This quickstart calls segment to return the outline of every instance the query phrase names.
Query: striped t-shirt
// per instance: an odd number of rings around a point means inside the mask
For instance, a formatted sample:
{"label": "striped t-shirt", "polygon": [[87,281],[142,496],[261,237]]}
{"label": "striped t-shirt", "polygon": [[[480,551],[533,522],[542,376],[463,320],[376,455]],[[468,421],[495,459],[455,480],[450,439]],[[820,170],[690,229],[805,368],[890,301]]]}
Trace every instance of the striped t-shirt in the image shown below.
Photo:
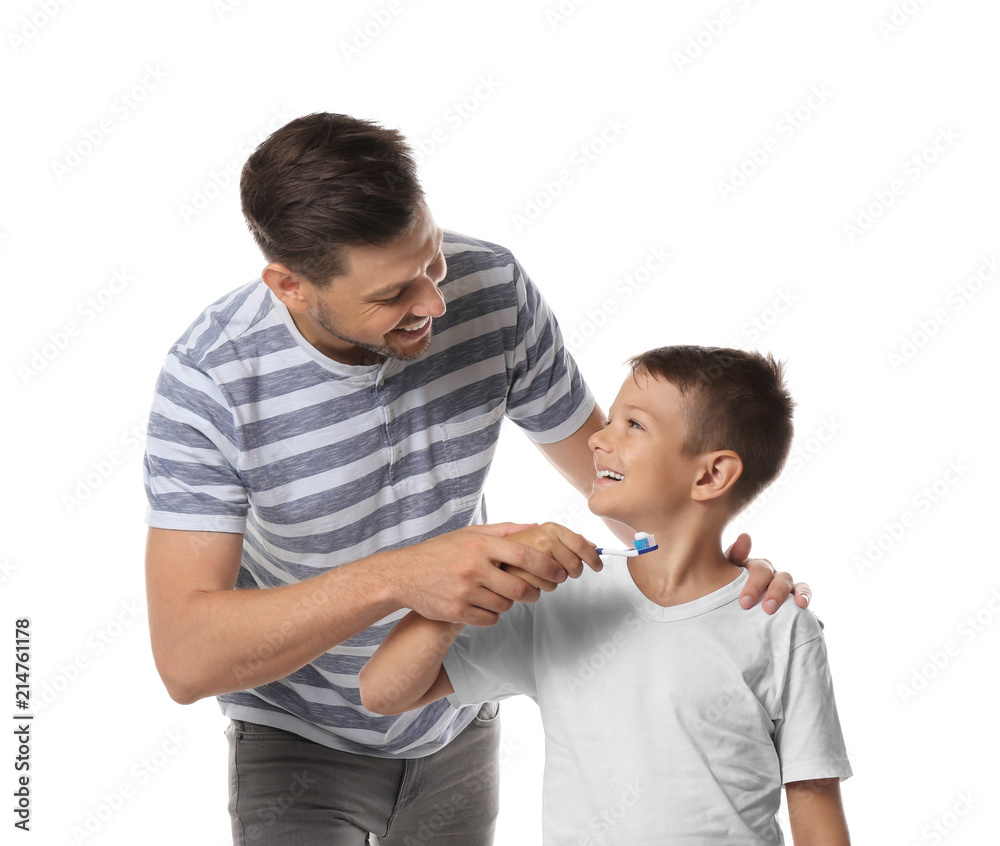
{"label": "striped t-shirt", "polygon": [[[380,551],[403,547],[485,520],[483,489],[504,414],[540,443],[556,442],[574,433],[590,415],[595,402],[564,345],[553,314],[510,252],[499,246],[445,232],[446,277],[440,286],[448,311],[435,321],[431,345],[419,359],[364,366],[348,366],[324,356],[300,335],[287,310],[258,279],[210,305],[169,352],[157,384],[149,423],[145,467],[149,525],[158,528],[243,533],[243,554],[236,589],[258,589],[298,582]],[[475,708],[454,709],[445,699],[397,717],[374,716],[361,705],[357,676],[362,666],[404,611],[398,611],[286,677],[253,689],[218,696],[224,715],[288,730],[336,749],[384,757],[421,757],[440,749],[473,719]]]}

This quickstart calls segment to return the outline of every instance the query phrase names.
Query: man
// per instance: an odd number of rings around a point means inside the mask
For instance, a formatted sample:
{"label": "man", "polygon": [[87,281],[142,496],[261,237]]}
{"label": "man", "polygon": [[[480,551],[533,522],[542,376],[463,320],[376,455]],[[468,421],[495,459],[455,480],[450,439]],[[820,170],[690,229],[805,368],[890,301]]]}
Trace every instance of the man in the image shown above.
{"label": "man", "polygon": [[[486,525],[482,491],[504,415],[515,421],[575,488],[588,493],[594,475],[587,440],[603,424],[603,415],[564,348],[555,319],[514,258],[501,247],[440,230],[424,200],[409,151],[399,133],[342,115],[318,114],[294,120],[268,138],[246,163],[240,184],[245,218],[268,263],[260,278],[212,304],[170,351],[158,382],[150,419],[146,461],[149,533],[146,558],[149,617],[156,665],[172,698],[185,704],[214,694],[230,719],[230,806],[235,842],[354,844],[419,842],[489,844],[496,814],[498,720],[495,705],[456,710],[444,701],[399,717],[376,717],[361,706],[356,675],[406,608],[430,618],[488,627],[514,603],[537,600],[538,590],[498,565],[507,564],[554,583],[581,574],[582,561],[562,561],[506,538],[523,526]],[[768,563],[756,562],[746,592],[748,603],[758,599],[774,574]],[[785,574],[771,583],[765,603],[783,601],[793,586]],[[745,538],[732,557],[741,562],[750,549]]]}

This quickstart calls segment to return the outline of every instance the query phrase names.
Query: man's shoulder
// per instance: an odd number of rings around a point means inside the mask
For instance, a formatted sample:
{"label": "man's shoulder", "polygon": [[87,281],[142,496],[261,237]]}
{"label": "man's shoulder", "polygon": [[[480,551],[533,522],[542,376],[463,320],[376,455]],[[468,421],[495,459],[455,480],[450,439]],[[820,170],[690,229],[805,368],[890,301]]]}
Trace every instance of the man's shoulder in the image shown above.
{"label": "man's shoulder", "polygon": [[493,242],[477,238],[451,230],[443,230],[443,239],[446,252],[454,253],[469,252],[486,252],[512,259],[511,251],[506,247]]}
{"label": "man's shoulder", "polygon": [[446,230],[444,234],[443,252],[447,261],[449,278],[457,278],[477,273],[501,273],[505,278],[512,279],[516,276],[516,260],[509,249],[499,244]]}
{"label": "man's shoulder", "polygon": [[259,327],[261,323],[273,310],[273,305],[266,285],[258,278],[224,294],[205,308],[191,323],[170,349],[168,355],[182,359],[199,367],[210,367],[214,365],[221,349],[237,345],[252,330]]}

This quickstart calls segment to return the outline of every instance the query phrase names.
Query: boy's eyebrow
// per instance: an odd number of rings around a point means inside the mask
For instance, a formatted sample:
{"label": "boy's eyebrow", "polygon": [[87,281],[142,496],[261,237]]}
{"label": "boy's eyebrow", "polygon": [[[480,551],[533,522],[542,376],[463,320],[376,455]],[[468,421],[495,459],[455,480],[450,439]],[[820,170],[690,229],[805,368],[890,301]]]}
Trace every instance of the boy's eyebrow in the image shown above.
{"label": "boy's eyebrow", "polygon": [[651,418],[655,419],[656,415],[651,412],[647,409],[643,407],[631,404],[627,404],[624,410],[627,412],[635,412],[637,411]]}
{"label": "boy's eyebrow", "polygon": [[[392,283],[385,287],[369,294],[368,299],[374,300],[386,298],[390,296],[394,296],[399,293],[416,279],[411,279],[403,282],[396,283]],[[443,230],[439,230],[438,247],[431,261],[433,263],[443,248],[444,234]]]}

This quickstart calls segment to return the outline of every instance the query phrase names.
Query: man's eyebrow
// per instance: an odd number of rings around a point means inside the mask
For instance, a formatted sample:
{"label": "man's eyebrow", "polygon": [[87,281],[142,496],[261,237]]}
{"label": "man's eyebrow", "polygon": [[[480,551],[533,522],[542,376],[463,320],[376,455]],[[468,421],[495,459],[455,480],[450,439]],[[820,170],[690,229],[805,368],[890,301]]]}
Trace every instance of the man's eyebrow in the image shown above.
{"label": "man's eyebrow", "polygon": [[387,287],[370,293],[366,299],[373,300],[377,300],[395,296],[408,286],[413,280],[405,282],[393,284]]}
{"label": "man's eyebrow", "polygon": [[[397,295],[415,280],[411,279],[403,282],[393,283],[368,295],[368,299],[373,300],[383,299]],[[434,255],[433,262],[441,252],[443,248],[444,233],[441,229],[438,248]]]}

